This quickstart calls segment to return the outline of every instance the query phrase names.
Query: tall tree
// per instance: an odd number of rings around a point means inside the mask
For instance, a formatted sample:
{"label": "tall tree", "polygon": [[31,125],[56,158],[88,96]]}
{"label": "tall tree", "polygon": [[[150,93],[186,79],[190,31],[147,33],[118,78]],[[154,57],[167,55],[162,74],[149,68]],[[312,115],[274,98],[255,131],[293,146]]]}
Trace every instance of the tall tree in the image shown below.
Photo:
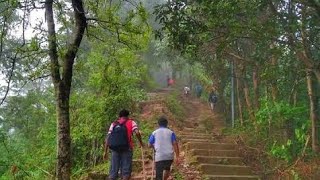
{"label": "tall tree", "polygon": [[59,57],[57,49],[57,41],[55,27],[53,7],[53,0],[45,0],[45,8],[48,31],[48,37],[49,51],[48,51],[51,63],[51,75],[54,86],[55,92],[56,101],[57,123],[57,139],[57,157],[56,174],[56,178],[66,180],[70,179],[71,173],[71,146],[70,127],[70,123],[69,102],[72,78],[73,66],[76,55],[84,34],[87,25],[85,13],[82,0],[72,0],[72,6],[74,15],[75,25],[74,29],[72,33],[72,38],[65,48],[67,49],[65,54],[61,57],[62,67],[60,67],[59,61]]}

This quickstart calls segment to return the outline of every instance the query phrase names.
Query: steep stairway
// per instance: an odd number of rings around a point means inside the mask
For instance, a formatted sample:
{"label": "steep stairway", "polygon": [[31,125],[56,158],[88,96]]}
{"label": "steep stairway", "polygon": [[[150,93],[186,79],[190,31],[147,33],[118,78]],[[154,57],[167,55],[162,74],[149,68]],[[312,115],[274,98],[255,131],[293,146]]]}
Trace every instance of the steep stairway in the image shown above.
{"label": "steep stairway", "polygon": [[[143,169],[143,165],[142,160],[134,160],[133,163],[133,171],[132,175],[131,180],[150,180],[155,179],[155,171],[153,167],[152,166],[153,162],[150,156],[151,155],[146,155],[148,156],[144,158],[145,160],[144,167],[144,171]],[[149,150],[145,150],[145,154],[151,153],[150,152]]]}
{"label": "steep stairway", "polygon": [[[248,180],[253,179],[257,180],[260,178],[253,174],[250,168],[243,163],[241,157],[239,157],[236,145],[230,140],[222,138],[219,138],[219,136],[212,133],[205,127],[198,122],[199,126],[190,127],[186,127],[181,130],[178,134],[178,136],[183,145],[183,149],[187,154],[187,156],[189,163],[197,165],[199,169],[202,173],[203,178],[209,180]],[[216,124],[219,124],[217,130],[221,127],[221,122],[216,122]],[[194,125],[194,120],[192,122]],[[186,121],[186,125],[188,124]]]}
{"label": "steep stairway", "polygon": [[[182,165],[174,166],[175,170],[179,172],[183,177],[184,180],[256,180],[260,179],[258,176],[253,174],[250,168],[243,163],[243,160],[240,156],[236,145],[233,140],[223,136],[221,132],[225,125],[224,123],[218,115],[210,111],[209,106],[197,99],[184,99],[184,108],[187,113],[186,118],[182,123],[182,127],[176,125],[178,123],[169,118],[169,127],[173,129],[176,132],[180,146],[183,161]],[[142,158],[135,159],[133,162],[133,171],[131,180],[150,180],[155,178],[155,173],[152,167],[153,163],[152,158],[152,152],[149,148],[145,148],[144,153],[144,172],[142,168]],[[97,180],[103,180],[106,178],[106,174],[93,174],[92,177],[89,175],[88,179]],[[152,105],[149,104],[145,107],[150,109]],[[158,98],[159,93],[155,93],[156,98]],[[93,178],[93,175],[96,176],[102,176]],[[172,176],[170,180],[174,179]]]}

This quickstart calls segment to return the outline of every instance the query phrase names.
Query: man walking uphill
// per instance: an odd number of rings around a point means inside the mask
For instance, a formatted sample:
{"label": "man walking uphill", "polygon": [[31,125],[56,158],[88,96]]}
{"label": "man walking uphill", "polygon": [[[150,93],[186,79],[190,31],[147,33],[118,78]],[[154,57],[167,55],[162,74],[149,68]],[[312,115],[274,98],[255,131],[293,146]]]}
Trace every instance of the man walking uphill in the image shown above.
{"label": "man walking uphill", "polygon": [[121,178],[124,180],[129,180],[131,176],[132,167],[133,145],[132,134],[133,136],[133,132],[137,137],[141,146],[143,146],[143,143],[136,122],[129,118],[129,111],[122,109],[119,114],[119,119],[112,123],[109,129],[108,134],[105,141],[104,156],[104,160],[108,159],[108,149],[111,148],[111,162],[109,176],[109,180],[116,180],[118,177],[118,173],[121,169]]}
{"label": "man walking uphill", "polygon": [[198,83],[195,87],[196,96],[199,98],[201,97],[202,91],[202,86],[199,84]]}
{"label": "man walking uphill", "polygon": [[218,98],[214,90],[213,89],[209,95],[208,101],[210,105],[210,108],[213,112],[216,106],[216,104],[218,100]]}
{"label": "man walking uphill", "polygon": [[160,117],[158,121],[159,128],[152,133],[149,139],[149,146],[154,148],[155,152],[155,156],[156,176],[156,180],[167,180],[170,174],[171,165],[173,161],[174,157],[174,152],[176,156],[175,160],[178,162],[179,154],[179,149],[175,133],[171,130],[167,128],[168,122],[166,118],[164,117]]}

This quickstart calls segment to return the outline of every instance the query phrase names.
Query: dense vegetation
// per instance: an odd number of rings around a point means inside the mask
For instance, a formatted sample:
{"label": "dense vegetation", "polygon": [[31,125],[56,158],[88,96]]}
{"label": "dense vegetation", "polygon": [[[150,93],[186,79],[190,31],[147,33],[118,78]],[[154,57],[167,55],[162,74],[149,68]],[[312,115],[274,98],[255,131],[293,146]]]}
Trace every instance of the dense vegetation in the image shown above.
{"label": "dense vegetation", "polygon": [[[221,98],[220,105],[228,120],[231,115],[231,91],[235,92],[236,127],[253,140],[252,146],[258,144],[262,145],[263,151],[270,155],[290,163],[307,153],[318,153],[319,149],[320,77],[319,45],[320,31],[319,10],[320,4],[317,0],[299,1],[282,1],[264,0],[250,1],[242,0],[228,1],[224,0],[212,1],[208,0],[196,1],[177,0],[156,7],[157,17],[164,27],[156,33],[159,38],[168,39],[170,47],[180,50],[181,54],[189,60],[191,64],[200,63],[211,79]],[[231,78],[235,81],[235,87],[232,89]]]}
{"label": "dense vegetation", "polygon": [[[156,78],[160,74],[164,79],[167,74],[178,80],[177,84],[187,84],[193,87],[195,83],[201,83],[208,91],[213,84],[218,93],[221,112],[225,114],[226,120],[230,122],[231,76],[235,82],[235,98],[236,120],[235,127],[243,133],[256,138],[252,143],[263,142],[265,150],[271,155],[290,163],[302,154],[317,154],[319,150],[320,66],[320,2],[316,0],[253,0],[196,0],[190,1],[182,0],[166,1],[146,0],[142,1],[134,0],[70,0],[66,1],[50,0],[43,1],[33,0],[0,0],[0,87],[0,176],[8,179],[17,178],[42,179],[55,176],[59,179],[68,179],[72,176],[77,176],[101,162],[102,147],[106,126],[116,118],[119,108],[129,108],[135,113],[140,113],[136,103],[144,100],[146,92],[165,83],[165,80]],[[177,108],[172,97],[168,102],[173,107]],[[180,109],[175,109],[176,113],[181,113]]]}

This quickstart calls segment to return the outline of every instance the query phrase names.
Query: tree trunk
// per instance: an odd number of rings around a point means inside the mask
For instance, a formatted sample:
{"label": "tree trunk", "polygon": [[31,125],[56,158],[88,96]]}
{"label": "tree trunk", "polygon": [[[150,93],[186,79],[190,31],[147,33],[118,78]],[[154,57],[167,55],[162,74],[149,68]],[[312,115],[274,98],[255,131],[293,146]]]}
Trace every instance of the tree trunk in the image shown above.
{"label": "tree trunk", "polygon": [[293,106],[296,106],[297,102],[297,92],[298,80],[297,78],[299,77],[295,77],[294,83],[290,94],[289,101]]}
{"label": "tree trunk", "polygon": [[250,97],[249,86],[247,81],[245,77],[246,77],[246,67],[243,67],[241,70],[241,75],[243,78],[243,91],[245,99],[246,104],[248,109],[249,115],[250,120],[254,122],[255,122],[255,117],[253,108],[252,103]]}
{"label": "tree trunk", "polygon": [[243,117],[243,112],[242,108],[243,110],[242,103],[242,85],[239,79],[239,78],[236,79],[237,87],[237,99],[238,105],[239,117],[241,125],[243,126],[244,122]]}
{"label": "tree trunk", "polygon": [[256,111],[260,108],[259,97],[260,97],[259,90],[259,75],[258,68],[255,64],[253,71],[253,75],[252,77],[253,83],[254,99],[254,108]]}
{"label": "tree trunk", "polygon": [[56,108],[57,114],[57,129],[58,133],[57,140],[58,145],[57,148],[57,162],[56,171],[57,179],[70,179],[71,173],[71,147],[70,126],[69,105],[69,93],[66,91],[64,86],[63,86],[61,82],[57,91],[56,89],[56,98],[57,104]]}
{"label": "tree trunk", "polygon": [[311,126],[312,132],[312,148],[314,152],[319,152],[320,148],[319,143],[319,117],[317,112],[318,104],[318,98],[316,97],[315,86],[315,82],[313,72],[310,70],[308,70],[307,73],[307,79],[308,91],[310,106],[310,117],[312,124],[312,128]]}
{"label": "tree trunk", "polygon": [[70,125],[69,102],[70,92],[71,88],[72,74],[73,66],[75,57],[81,42],[86,26],[86,18],[84,12],[83,5],[81,0],[72,0],[72,5],[74,13],[75,23],[75,27],[73,33],[73,37],[70,43],[65,47],[66,51],[65,55],[62,58],[62,73],[60,70],[58,55],[57,50],[57,42],[55,28],[53,8],[53,0],[45,0],[45,12],[48,30],[48,39],[49,53],[51,69],[51,75],[55,90],[56,103],[57,123],[57,155],[56,174],[56,178],[60,180],[69,180],[71,175],[71,148]]}
{"label": "tree trunk", "polygon": [[[277,99],[278,93],[278,87],[276,81],[277,79],[271,81],[271,85],[272,99],[274,103]],[[277,59],[273,56],[275,55],[272,55],[271,60],[272,69],[275,69],[277,66]],[[272,48],[275,46],[270,47]]]}
{"label": "tree trunk", "polygon": [[241,77],[241,74],[238,69],[242,68],[241,67],[240,65],[238,68],[237,67],[235,72],[236,74],[236,78],[237,94],[237,99],[239,115],[240,123],[243,127],[244,122],[243,117],[243,110],[242,103],[243,91],[243,87],[241,79],[242,78],[244,77]]}
{"label": "tree trunk", "polygon": [[243,91],[244,89],[245,100],[248,108],[250,119],[255,122],[255,117],[254,112],[250,98],[250,94],[248,84],[244,79],[244,87]]}

